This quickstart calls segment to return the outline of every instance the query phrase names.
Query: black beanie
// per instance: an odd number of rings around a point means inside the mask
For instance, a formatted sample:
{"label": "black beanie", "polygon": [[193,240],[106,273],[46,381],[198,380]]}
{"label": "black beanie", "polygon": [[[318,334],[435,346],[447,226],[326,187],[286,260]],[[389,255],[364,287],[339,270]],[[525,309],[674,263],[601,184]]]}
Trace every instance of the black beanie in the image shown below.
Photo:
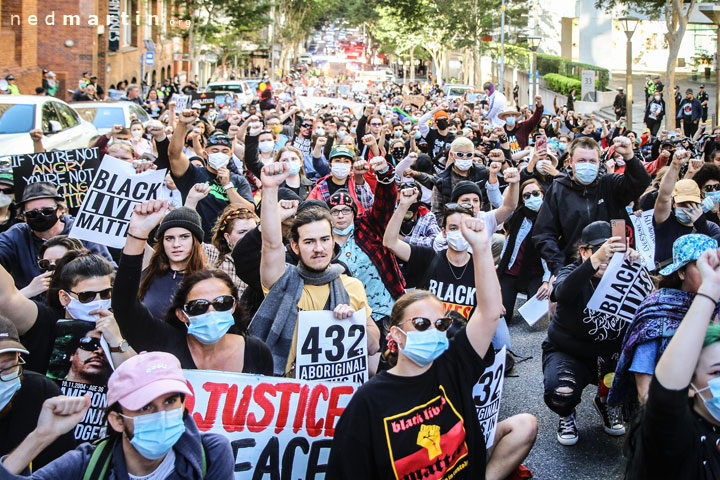
{"label": "black beanie", "polygon": [[328,211],[330,210],[326,202],[318,199],[312,199],[308,200],[305,200],[301,202],[299,206],[297,211],[298,213],[305,209],[313,207],[317,207],[322,208]]}
{"label": "black beanie", "polygon": [[200,215],[193,209],[186,207],[181,207],[173,210],[164,217],[157,231],[157,238],[160,240],[168,229],[177,227],[184,228],[190,231],[200,243],[203,241],[204,233],[202,226],[202,221]]}
{"label": "black beanie", "polygon": [[475,194],[482,200],[482,196],[481,191],[478,185],[471,181],[466,180],[462,180],[456,184],[452,191],[451,196],[451,202],[457,202],[460,196],[470,193]]}

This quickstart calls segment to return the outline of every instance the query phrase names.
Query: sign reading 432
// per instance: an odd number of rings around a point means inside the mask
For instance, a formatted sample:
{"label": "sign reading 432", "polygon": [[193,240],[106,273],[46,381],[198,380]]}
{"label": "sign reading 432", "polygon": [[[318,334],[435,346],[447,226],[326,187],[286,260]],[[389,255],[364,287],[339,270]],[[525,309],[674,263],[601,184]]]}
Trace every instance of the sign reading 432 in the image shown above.
{"label": "sign reading 432", "polygon": [[332,311],[307,311],[299,313],[297,331],[296,378],[304,380],[324,380],[363,383],[368,380],[368,369],[366,327],[366,312],[363,308],[348,319],[340,320],[335,318]]}

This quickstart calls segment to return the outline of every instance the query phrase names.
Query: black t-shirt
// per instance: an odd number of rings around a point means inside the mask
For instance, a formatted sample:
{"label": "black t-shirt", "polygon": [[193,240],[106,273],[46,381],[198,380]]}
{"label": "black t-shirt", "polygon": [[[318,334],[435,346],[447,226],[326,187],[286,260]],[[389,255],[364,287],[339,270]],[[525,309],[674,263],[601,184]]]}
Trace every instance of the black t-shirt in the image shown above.
{"label": "black t-shirt", "polygon": [[328,188],[329,194],[331,196],[337,191],[341,189],[348,189],[348,183],[349,177],[347,177],[347,178],[344,185],[339,185],[334,182],[333,182],[331,178],[329,178],[324,182],[326,183]]}
{"label": "black t-shirt", "polygon": [[[37,421],[43,404],[46,399],[61,395],[59,387],[52,381],[45,376],[32,371],[25,370],[21,379],[21,387],[13,397],[8,407],[0,413],[0,456],[6,455],[16,448],[37,425]],[[41,452],[32,463],[33,472],[42,467],[76,446],[72,430],[61,436]]]}
{"label": "black t-shirt", "polygon": [[376,375],[356,392],[337,424],[328,465],[327,478],[359,479],[357,480],[427,478],[460,480],[485,478],[486,452],[483,431],[478,422],[472,389],[486,367],[494,363],[494,350],[489,348],[483,359],[474,351],[463,327],[450,342],[450,347],[431,366],[425,373],[412,377],[402,377],[384,371]]}
{"label": "black t-shirt", "polygon": [[432,247],[411,246],[411,255],[405,266],[405,275],[408,286],[430,290],[434,294],[438,296],[445,306],[446,311],[454,310],[462,314],[465,319],[469,319],[476,304],[476,293],[473,260],[471,256],[467,264],[462,267],[451,266],[447,258],[447,251],[435,252]]}
{"label": "black t-shirt", "polygon": [[653,217],[653,225],[655,232],[655,259],[656,263],[661,263],[672,258],[672,248],[675,240],[684,235],[694,233],[694,226],[687,226],[682,224],[677,221],[673,212],[671,212],[666,221],[660,224],[656,223]]}
{"label": "black t-shirt", "polygon": [[432,127],[425,138],[428,145],[428,151],[432,159],[437,159],[446,156],[446,151],[454,139],[454,135],[448,133],[444,135],[440,134],[437,129],[433,128]]}
{"label": "black t-shirt", "polygon": [[65,312],[61,309],[54,308],[39,302],[35,302],[38,310],[35,324],[25,334],[21,336],[21,342],[31,354],[23,356],[26,361],[25,369],[37,372],[47,372],[49,366],[50,358],[55,340],[55,326],[58,320],[65,318]]}
{"label": "black t-shirt", "polygon": [[[639,475],[630,478],[687,480],[716,479],[720,478],[720,457],[717,446],[720,442],[720,427],[711,424],[694,412],[688,397],[688,387],[677,391],[665,389],[653,375],[649,389],[649,394],[640,429],[633,468]],[[705,392],[704,396],[709,396],[710,392]]]}

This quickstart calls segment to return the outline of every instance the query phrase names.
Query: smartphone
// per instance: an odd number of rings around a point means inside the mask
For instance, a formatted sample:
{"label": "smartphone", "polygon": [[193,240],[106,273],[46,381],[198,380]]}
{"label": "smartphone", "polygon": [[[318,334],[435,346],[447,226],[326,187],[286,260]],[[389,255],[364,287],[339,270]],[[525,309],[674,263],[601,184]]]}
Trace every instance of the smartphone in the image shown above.
{"label": "smartphone", "polygon": [[538,154],[544,154],[547,150],[547,137],[543,135],[544,136],[538,136],[536,139],[536,145],[535,149]]}
{"label": "smartphone", "polygon": [[618,237],[622,238],[623,242],[625,245],[625,249],[622,250],[625,251],[627,247],[626,229],[625,224],[626,226],[625,220],[620,219],[618,220],[611,220],[611,233],[613,237]]}

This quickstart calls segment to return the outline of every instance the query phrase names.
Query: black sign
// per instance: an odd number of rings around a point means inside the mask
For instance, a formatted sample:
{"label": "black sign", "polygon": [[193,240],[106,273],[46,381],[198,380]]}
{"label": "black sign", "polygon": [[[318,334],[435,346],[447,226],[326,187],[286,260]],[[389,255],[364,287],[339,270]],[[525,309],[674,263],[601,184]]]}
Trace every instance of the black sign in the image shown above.
{"label": "black sign", "polygon": [[120,0],[108,0],[108,51],[115,51],[119,50],[120,32],[120,10],[121,12]]}
{"label": "black sign", "polygon": [[194,92],[191,96],[191,108],[196,108],[207,109],[211,108],[215,106],[216,92],[204,92],[200,93]]}

